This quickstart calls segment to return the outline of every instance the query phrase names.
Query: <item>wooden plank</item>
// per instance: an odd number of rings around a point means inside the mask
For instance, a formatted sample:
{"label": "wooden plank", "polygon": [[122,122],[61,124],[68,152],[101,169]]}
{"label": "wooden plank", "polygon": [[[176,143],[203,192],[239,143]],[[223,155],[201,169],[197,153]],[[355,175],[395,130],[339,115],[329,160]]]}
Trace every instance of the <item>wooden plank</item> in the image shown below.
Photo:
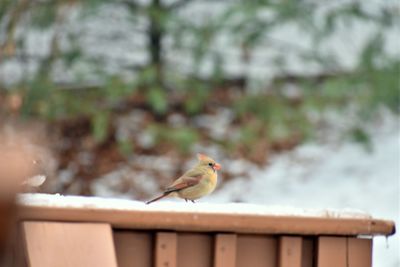
{"label": "wooden plank", "polygon": [[237,240],[237,254],[236,267],[246,267],[250,266],[255,267],[277,267],[277,238],[271,236],[261,235],[238,235]]}
{"label": "wooden plank", "polygon": [[279,267],[302,267],[302,238],[300,237],[282,236],[279,239]]}
{"label": "wooden plank", "polygon": [[116,252],[118,267],[149,267],[153,266],[153,235],[150,233],[135,231],[121,230],[117,230],[113,232],[115,248]]}
{"label": "wooden plank", "polygon": [[217,234],[215,237],[214,261],[214,267],[235,267],[236,265],[236,256],[237,250],[236,252],[237,242],[237,235],[235,234]]}
{"label": "wooden plank", "polygon": [[156,235],[156,244],[155,267],[177,267],[177,235],[176,233],[164,232],[158,232]]}
{"label": "wooden plank", "polygon": [[347,262],[347,237],[318,237],[317,267],[348,267]]}
{"label": "wooden plank", "polygon": [[183,231],[226,232],[272,234],[309,235],[342,235],[351,236],[364,234],[367,235],[392,235],[395,231],[394,222],[381,220],[357,218],[328,218],[261,215],[245,214],[214,213],[181,211],[164,211],[155,209],[119,210],[108,209],[59,207],[31,206],[23,205],[20,208],[19,218],[27,220],[65,221],[86,222],[106,222],[111,224],[113,228],[128,229],[153,229]]}
{"label": "wooden plank", "polygon": [[[15,200],[12,195],[8,196],[4,196],[4,194],[0,193],[0,264],[2,259],[5,255],[9,247],[9,243],[12,237],[10,233],[15,232],[15,228],[16,224],[15,222],[17,211],[17,207],[14,202]],[[0,176],[0,187],[3,187],[2,181]],[[3,189],[6,190],[7,188]]]}
{"label": "wooden plank", "polygon": [[302,267],[314,267],[315,265],[315,238],[313,237],[303,237],[302,240]]}
{"label": "wooden plank", "polygon": [[72,267],[103,266],[116,267],[117,265],[111,228],[109,224],[83,223],[27,222],[22,223],[24,234],[27,259],[29,267]]}
{"label": "wooden plank", "polygon": [[177,254],[178,260],[177,267],[188,267],[186,266],[194,267],[207,267],[212,266],[213,248],[213,238],[210,234],[206,234],[202,233],[201,234],[195,233],[178,233],[178,250]]}
{"label": "wooden plank", "polygon": [[371,267],[372,265],[372,239],[356,238],[348,238],[348,267]]}

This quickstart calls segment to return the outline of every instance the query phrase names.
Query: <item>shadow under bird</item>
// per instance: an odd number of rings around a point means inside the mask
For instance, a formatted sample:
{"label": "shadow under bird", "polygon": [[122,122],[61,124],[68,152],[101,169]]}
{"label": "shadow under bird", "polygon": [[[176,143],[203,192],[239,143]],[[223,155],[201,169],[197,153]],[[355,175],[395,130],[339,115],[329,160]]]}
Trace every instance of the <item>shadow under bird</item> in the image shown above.
{"label": "shadow under bird", "polygon": [[187,201],[189,200],[193,202],[198,199],[213,192],[217,184],[217,170],[221,170],[221,165],[216,162],[211,158],[203,154],[198,154],[198,163],[191,169],[186,172],[180,177],[174,181],[171,185],[166,188],[163,194],[153,199],[146,202],[148,204],[159,200],[167,196],[177,196]]}

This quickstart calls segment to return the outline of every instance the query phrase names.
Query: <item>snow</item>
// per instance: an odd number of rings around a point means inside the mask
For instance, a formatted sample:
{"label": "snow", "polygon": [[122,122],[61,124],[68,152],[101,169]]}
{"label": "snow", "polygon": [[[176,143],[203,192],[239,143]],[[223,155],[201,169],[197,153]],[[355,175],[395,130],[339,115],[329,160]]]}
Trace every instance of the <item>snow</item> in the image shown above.
{"label": "snow", "polygon": [[72,196],[65,196],[58,194],[20,194],[18,197],[18,203],[27,206],[53,207],[68,208],[82,208],[133,211],[149,211],[172,212],[184,212],[207,213],[230,214],[262,215],[277,216],[293,216],[310,217],[333,218],[347,218],[370,219],[370,215],[364,212],[358,210],[350,209],[334,210],[336,209],[304,209],[285,206],[270,206],[246,203],[194,203],[190,203],[170,201],[166,201],[154,203],[148,205],[143,202],[125,199],[94,197]]}

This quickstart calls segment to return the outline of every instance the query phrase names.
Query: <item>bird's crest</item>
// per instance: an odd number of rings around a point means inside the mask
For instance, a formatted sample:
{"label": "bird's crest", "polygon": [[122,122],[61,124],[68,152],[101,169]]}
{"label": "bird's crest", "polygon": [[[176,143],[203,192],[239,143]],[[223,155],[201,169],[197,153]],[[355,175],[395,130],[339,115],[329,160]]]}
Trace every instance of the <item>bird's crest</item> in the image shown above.
{"label": "bird's crest", "polygon": [[198,152],[197,157],[199,161],[203,161],[209,159],[209,157],[204,154],[200,153],[199,154]]}

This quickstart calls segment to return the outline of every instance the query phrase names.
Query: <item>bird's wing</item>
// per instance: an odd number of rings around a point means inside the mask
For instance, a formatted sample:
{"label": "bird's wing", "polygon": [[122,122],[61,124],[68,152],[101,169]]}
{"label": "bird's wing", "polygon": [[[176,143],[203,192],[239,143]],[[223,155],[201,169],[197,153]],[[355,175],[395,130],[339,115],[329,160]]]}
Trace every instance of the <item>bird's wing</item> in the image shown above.
{"label": "bird's wing", "polygon": [[202,179],[203,175],[201,174],[200,174],[196,176],[182,176],[179,178],[170,186],[163,192],[168,193],[169,193],[181,190],[198,184],[201,179]]}

